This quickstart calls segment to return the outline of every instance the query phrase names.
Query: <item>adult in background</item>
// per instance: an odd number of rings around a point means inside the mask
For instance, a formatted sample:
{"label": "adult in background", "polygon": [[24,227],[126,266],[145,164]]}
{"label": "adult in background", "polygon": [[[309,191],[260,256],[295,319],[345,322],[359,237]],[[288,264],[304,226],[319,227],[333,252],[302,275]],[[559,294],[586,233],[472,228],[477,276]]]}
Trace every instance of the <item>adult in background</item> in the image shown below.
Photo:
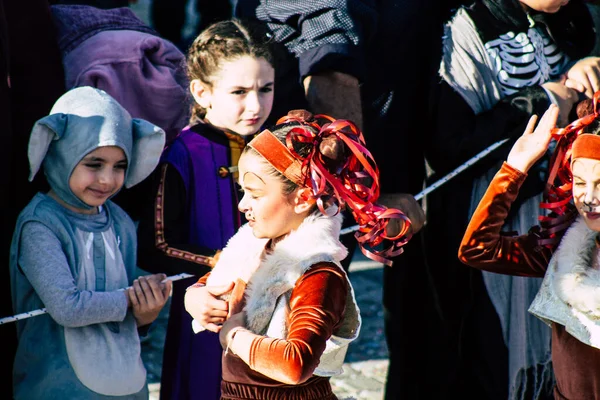
{"label": "adult in background", "polygon": [[[3,175],[3,189],[0,201],[0,225],[3,229],[0,234],[0,305],[0,318],[13,315],[8,264],[12,232],[19,212],[28,202],[38,189],[46,186],[43,179],[30,184],[27,180],[29,169],[27,159],[27,145],[34,122],[48,113],[55,101],[64,91],[62,66],[47,1],[34,0],[25,2],[10,0],[1,0],[0,5],[0,67],[2,75],[0,79],[0,119],[3,123],[2,128],[2,155],[0,159],[0,165]],[[16,326],[12,324],[0,325],[0,342],[3,348],[0,360],[1,367],[0,382],[5,398],[12,398],[12,372],[14,356],[16,348]]]}

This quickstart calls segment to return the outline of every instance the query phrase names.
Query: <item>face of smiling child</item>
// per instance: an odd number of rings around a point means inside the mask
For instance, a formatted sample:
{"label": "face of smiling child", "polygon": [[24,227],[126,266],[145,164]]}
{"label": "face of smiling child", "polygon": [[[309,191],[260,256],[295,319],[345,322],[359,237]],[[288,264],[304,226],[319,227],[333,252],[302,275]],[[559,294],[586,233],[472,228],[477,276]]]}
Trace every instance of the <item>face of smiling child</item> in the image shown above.
{"label": "face of smiling child", "polygon": [[580,213],[583,217],[588,227],[593,230],[600,232],[600,202],[600,161],[586,158],[578,158],[573,161],[572,167],[573,179],[573,193],[574,203]]}
{"label": "face of smiling child", "polygon": [[[86,155],[77,165],[73,171],[69,180],[69,186],[72,191],[78,198],[89,206],[96,207],[102,205],[122,187],[124,182],[127,165],[127,160],[122,149],[115,146],[108,146],[104,147],[100,147]],[[90,213],[90,210],[76,210],[82,213]],[[96,212],[95,208],[92,212]]]}
{"label": "face of smiling child", "polygon": [[274,68],[263,58],[256,58],[248,56],[243,56],[233,60],[224,62],[215,77],[212,85],[208,86],[197,80],[192,81],[191,90],[196,101],[207,110],[205,120],[217,128],[243,136],[254,134],[259,130],[271,112],[273,102]]}
{"label": "face of smiling child", "polygon": [[268,164],[263,158],[252,153],[246,153],[240,158],[239,167],[240,184],[244,191],[244,195],[238,206],[239,210],[245,214],[255,237],[262,238],[277,239],[287,234],[298,227],[311,210],[312,204],[305,188],[297,189],[289,194],[285,194],[283,183],[280,179],[267,173]]}

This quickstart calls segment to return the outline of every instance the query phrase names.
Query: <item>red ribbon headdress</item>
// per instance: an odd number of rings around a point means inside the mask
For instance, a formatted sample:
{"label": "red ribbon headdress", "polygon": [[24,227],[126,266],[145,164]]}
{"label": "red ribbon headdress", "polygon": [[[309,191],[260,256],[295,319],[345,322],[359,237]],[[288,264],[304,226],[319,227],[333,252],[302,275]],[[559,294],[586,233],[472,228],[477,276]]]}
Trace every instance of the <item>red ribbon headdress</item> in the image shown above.
{"label": "red ribbon headdress", "polygon": [[[544,194],[544,198],[539,207],[552,211],[548,217],[540,217],[540,230],[538,244],[547,247],[554,247],[577,215],[577,211],[571,202],[572,196],[572,176],[571,165],[573,157],[574,143],[586,130],[591,124],[600,119],[598,104],[600,100],[600,91],[595,93],[592,100],[585,100],[577,105],[577,113],[579,118],[564,128],[557,128],[551,133],[556,142],[556,146],[550,164],[550,170]],[[581,137],[577,144],[579,148],[584,149],[588,145],[582,146],[579,142],[585,137]],[[600,158],[600,154],[596,154],[594,158]],[[592,147],[588,151],[593,151]]]}
{"label": "red ribbon headdress", "polygon": [[[410,221],[404,213],[396,209],[389,209],[376,203],[380,193],[378,168],[371,154],[366,147],[363,135],[353,122],[346,120],[336,120],[326,115],[315,115],[303,110],[294,110],[278,120],[276,125],[297,123],[287,133],[285,145],[268,130],[263,131],[248,144],[265,158],[271,165],[289,179],[300,186],[311,188],[313,196],[320,211],[326,215],[336,214],[347,205],[360,227],[355,236],[364,254],[371,259],[389,265],[393,264],[389,259],[402,253],[402,247],[410,238],[408,231],[410,227]],[[392,238],[386,235],[386,227],[391,219],[399,219],[403,221],[401,232]],[[295,149],[294,144],[312,144],[309,154],[305,157],[298,154]],[[336,154],[325,154],[333,141],[342,142],[345,146],[335,146],[338,150]],[[380,246],[379,251],[374,248]]]}

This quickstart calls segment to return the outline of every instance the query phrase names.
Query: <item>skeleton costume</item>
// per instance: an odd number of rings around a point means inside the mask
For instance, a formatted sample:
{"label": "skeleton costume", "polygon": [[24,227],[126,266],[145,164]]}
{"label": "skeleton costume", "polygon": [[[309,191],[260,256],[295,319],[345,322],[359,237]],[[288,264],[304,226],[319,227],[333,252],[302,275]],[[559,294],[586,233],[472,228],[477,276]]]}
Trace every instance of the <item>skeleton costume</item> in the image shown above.
{"label": "skeleton costume", "polygon": [[[427,229],[428,240],[440,251],[428,255],[440,298],[439,302],[448,321],[455,321],[460,332],[501,330],[501,337],[491,348],[500,349],[506,344],[509,353],[497,350],[488,356],[490,367],[499,369],[491,375],[507,374],[501,360],[508,363],[508,383],[498,382],[499,388],[490,388],[491,392],[508,391],[504,398],[516,399],[551,395],[552,373],[550,362],[550,333],[540,321],[528,314],[523,304],[530,304],[538,290],[541,280],[504,276],[463,269],[459,262],[454,262],[448,271],[448,260],[455,260],[456,250],[471,215],[499,167],[496,163],[505,158],[511,144],[523,131],[532,114],[542,115],[554,99],[541,85],[557,78],[578,60],[591,54],[596,38],[592,17],[583,1],[574,0],[554,14],[526,11],[518,0],[501,1],[483,0],[467,8],[460,8],[446,27],[443,42],[443,54],[439,71],[441,80],[437,86],[436,126],[427,157],[436,175],[443,174],[493,143],[505,138],[511,138],[508,143],[429,199],[428,206],[431,210],[428,220],[433,222]],[[504,231],[523,231],[538,223],[539,208],[548,160],[547,155],[532,168],[505,222]],[[455,238],[449,241],[445,251],[438,246],[440,236]],[[492,336],[477,340],[484,347],[492,340]],[[464,329],[469,313],[473,314],[471,326]],[[449,284],[436,276],[453,276]]]}
{"label": "skeleton costume", "polygon": [[[14,399],[147,399],[146,370],[140,355],[140,341],[135,319],[127,306],[126,292],[119,290],[130,285],[135,277],[136,257],[136,236],[134,224],[124,211],[109,200],[102,206],[97,214],[84,214],[67,209],[48,194],[38,193],[20,214],[13,238],[10,256],[11,286],[14,312],[21,313],[45,307],[49,314],[17,322],[19,339],[14,368]],[[75,195],[68,184],[71,174],[82,158],[99,147],[116,146],[123,150],[128,164],[125,176],[124,186],[133,186],[145,178],[157,165],[165,140],[165,131],[143,120],[134,119],[111,97],[103,91],[89,87],[81,87],[67,92],[55,103],[50,115],[37,121],[31,133],[28,152],[32,179],[42,166],[53,192],[64,202],[79,209],[93,209]]]}

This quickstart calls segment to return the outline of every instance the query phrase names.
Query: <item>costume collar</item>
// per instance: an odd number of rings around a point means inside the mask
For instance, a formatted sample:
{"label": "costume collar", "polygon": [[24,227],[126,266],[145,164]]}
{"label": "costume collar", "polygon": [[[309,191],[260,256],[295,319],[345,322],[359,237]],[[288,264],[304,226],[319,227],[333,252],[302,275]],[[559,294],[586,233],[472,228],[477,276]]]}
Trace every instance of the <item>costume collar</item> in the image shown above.
{"label": "costume collar", "polygon": [[[207,285],[217,285],[228,284],[239,278],[248,282],[244,295],[245,299],[246,327],[254,333],[276,338],[286,339],[288,332],[289,297],[299,278],[312,266],[320,262],[334,262],[343,272],[339,262],[347,256],[347,250],[339,241],[339,234],[342,216],[327,217],[317,212],[307,217],[299,228],[277,243],[273,251],[267,254],[263,251],[268,240],[254,238],[249,225],[245,225],[230,241],[222,253],[217,264],[207,281]],[[320,376],[333,376],[342,372],[342,366],[349,343],[358,337],[361,325],[361,318],[352,286],[348,280],[348,290],[343,318],[337,326],[335,331],[327,341],[326,347],[320,358],[319,366],[315,369],[314,374]]]}
{"label": "costume collar", "polygon": [[342,219],[340,215],[333,217],[324,216],[317,211],[307,217],[299,227],[277,243],[273,251],[268,253],[264,252],[268,240],[255,238],[250,227],[247,223],[232,237],[220,255],[219,260],[207,281],[207,285],[224,285],[240,279],[247,283],[246,296],[246,309],[249,326],[254,332],[261,333],[269,320],[275,303],[267,304],[293,288],[296,282],[305,271],[313,265],[323,261],[338,263],[348,255],[347,249],[339,242],[339,235]]}
{"label": "costume collar", "polygon": [[600,289],[600,271],[592,268],[594,260],[592,258],[595,253],[597,232],[588,228],[583,218],[579,217],[567,231],[551,260],[542,285],[531,306],[529,311],[548,323],[554,322],[564,326],[569,333],[582,342],[600,349]]}

